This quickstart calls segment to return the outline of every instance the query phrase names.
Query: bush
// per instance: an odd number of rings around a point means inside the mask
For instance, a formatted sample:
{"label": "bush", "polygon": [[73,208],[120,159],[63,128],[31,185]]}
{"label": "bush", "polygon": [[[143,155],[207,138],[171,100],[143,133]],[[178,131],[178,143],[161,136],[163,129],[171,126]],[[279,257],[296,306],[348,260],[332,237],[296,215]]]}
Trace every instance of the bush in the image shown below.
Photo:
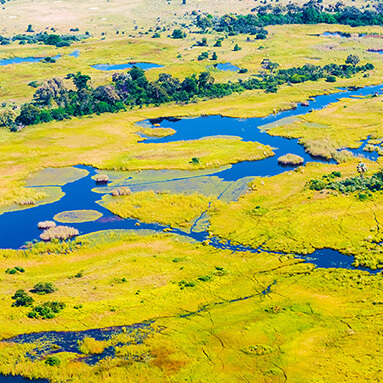
{"label": "bush", "polygon": [[28,317],[34,319],[51,319],[55,317],[58,313],[66,307],[65,303],[56,301],[48,301],[39,306],[34,307],[32,311],[28,314]]}
{"label": "bush", "polygon": [[15,274],[19,272],[20,273],[24,273],[25,271],[25,269],[21,267],[17,266],[13,267],[15,268],[10,268],[6,269],[5,273],[10,274]]}
{"label": "bush", "polygon": [[50,366],[56,366],[60,365],[61,361],[59,357],[55,356],[50,356],[45,360],[45,364],[49,365]]}
{"label": "bush", "polygon": [[238,46],[238,45],[237,43],[234,47],[234,51],[240,51],[242,48]]}
{"label": "bush", "polygon": [[34,303],[34,299],[25,292],[24,290],[20,289],[15,292],[15,294],[10,298],[13,299],[15,302],[14,301],[12,305],[14,307],[26,306],[26,307],[30,306]]}
{"label": "bush", "polygon": [[325,81],[328,82],[336,82],[336,77],[334,76],[328,76]]}
{"label": "bush", "polygon": [[31,290],[30,291],[37,294],[42,295],[54,293],[57,289],[52,282],[40,282],[36,284],[35,284],[34,288]]}
{"label": "bush", "polygon": [[172,36],[170,36],[174,39],[182,39],[187,36],[186,35],[186,34],[181,31],[180,29],[175,29],[174,31],[173,29]]}

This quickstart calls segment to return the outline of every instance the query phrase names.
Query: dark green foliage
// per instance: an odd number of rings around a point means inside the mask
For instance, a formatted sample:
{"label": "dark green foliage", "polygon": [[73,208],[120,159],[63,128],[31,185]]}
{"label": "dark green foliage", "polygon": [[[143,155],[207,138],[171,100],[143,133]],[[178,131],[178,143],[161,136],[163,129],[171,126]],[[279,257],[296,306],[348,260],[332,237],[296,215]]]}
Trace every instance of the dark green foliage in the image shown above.
{"label": "dark green foliage", "polygon": [[30,306],[34,303],[34,299],[25,292],[24,290],[20,289],[18,290],[17,290],[15,294],[11,297],[14,301],[12,305],[14,307],[26,306]]}
{"label": "dark green foliage", "polygon": [[239,15],[227,14],[221,17],[215,17],[212,21],[200,15],[196,17],[195,24],[204,32],[208,27],[219,32],[226,32],[230,35],[241,34],[247,34],[256,35],[256,39],[265,39],[267,34],[263,27],[270,25],[299,24],[317,24],[321,23],[330,24],[338,24],[349,25],[354,27],[368,25],[383,25],[383,11],[366,10],[362,11],[355,7],[343,7],[339,1],[335,8],[335,12],[324,12],[314,1],[309,1],[301,6],[289,3],[286,7],[267,5],[262,5],[252,9],[253,14],[243,15]]}
{"label": "dark green foliage", "polygon": [[[53,45],[57,47],[66,47],[70,46],[72,42],[81,41],[89,36],[84,35],[80,36],[68,35],[63,35],[49,34],[46,32],[41,33],[37,33],[32,35],[28,34],[20,34],[16,35],[11,39],[14,41],[18,41],[23,44],[35,44],[42,43],[46,45]],[[27,33],[33,32],[28,28]]]}
{"label": "dark green foliage", "polygon": [[336,82],[336,77],[334,76],[329,76],[326,78],[326,82]]}
{"label": "dark green foliage", "polygon": [[383,189],[383,171],[380,171],[368,178],[357,177],[353,177],[347,178],[343,180],[335,181],[333,179],[342,175],[338,172],[334,172],[327,176],[323,176],[321,180],[311,180],[308,185],[311,190],[323,190],[325,189],[337,191],[344,194],[349,193],[357,192],[362,192],[357,195],[357,199],[364,200],[371,197],[373,192],[382,191]]}
{"label": "dark green foliage", "polygon": [[350,64],[354,66],[356,66],[360,61],[359,57],[357,55],[349,54],[345,62],[347,63],[345,64]]}
{"label": "dark green foliage", "polygon": [[234,49],[234,51],[238,51],[242,49],[242,48],[238,46],[238,45],[237,43],[234,47],[233,51]]}
{"label": "dark green foliage", "polygon": [[187,36],[186,35],[186,34],[179,29],[175,29],[174,31],[173,29],[172,36],[170,36],[174,39],[182,39]]}
{"label": "dark green foliage", "polygon": [[13,267],[15,268],[10,268],[6,269],[5,273],[10,274],[24,273],[25,271],[25,269],[21,267],[17,266]]}
{"label": "dark green foliage", "polygon": [[[55,78],[47,81],[36,89],[32,102],[22,105],[20,113],[10,128],[14,125],[32,125],[53,120],[62,120],[75,116],[82,116],[109,112],[112,113],[129,108],[153,105],[158,105],[169,102],[188,103],[194,98],[220,98],[236,92],[240,93],[246,90],[262,89],[267,93],[275,93],[281,84],[292,84],[339,77],[347,77],[374,69],[373,65],[369,63],[364,65],[332,64],[325,65],[324,67],[307,64],[301,67],[294,67],[287,69],[278,69],[279,64],[266,59],[262,63],[263,71],[245,80],[240,80],[236,82],[216,83],[210,72],[203,72],[198,77],[194,74],[185,78],[182,82],[166,73],[160,74],[156,81],[149,82],[143,70],[135,66],[127,73],[120,72],[113,74],[111,84],[99,86],[93,90],[90,84],[91,77],[80,73],[68,74],[66,78],[72,80],[77,90],[68,90],[60,79]],[[208,59],[208,52],[202,52],[198,59]],[[239,73],[246,73],[246,69],[242,69]],[[217,59],[214,52],[212,59]]]}
{"label": "dark green foliage", "polygon": [[40,84],[36,81],[30,81],[32,82],[28,83],[28,86],[30,86],[34,88],[37,88],[39,85]]}
{"label": "dark green foliage", "polygon": [[179,284],[181,290],[185,288],[186,287],[195,287],[196,283],[192,281],[190,282],[184,281],[186,280],[183,280],[178,283],[178,286]]}
{"label": "dark green foliage", "polygon": [[198,277],[198,280],[203,282],[207,282],[211,280],[213,278],[210,276],[201,276],[203,277]]}
{"label": "dark green foliage", "polygon": [[66,307],[65,303],[61,302],[53,301],[48,301],[39,306],[35,306],[32,310],[28,315],[29,318],[38,319],[51,319],[53,318],[61,311]]}
{"label": "dark green foliage", "polygon": [[243,74],[248,72],[248,69],[244,68],[243,68],[239,70],[238,73]]}
{"label": "dark green foliage", "polygon": [[30,291],[37,294],[42,295],[54,293],[57,289],[52,282],[40,282],[36,284],[35,284],[34,288],[31,290]]}
{"label": "dark green foliage", "polygon": [[195,157],[193,157],[191,161],[192,164],[196,165],[200,164],[200,162],[199,158]]}
{"label": "dark green foliage", "polygon": [[153,34],[152,38],[159,38],[162,36],[157,32]]}
{"label": "dark green foliage", "polygon": [[315,190],[318,191],[322,190],[326,188],[326,183],[324,181],[320,180],[311,180],[309,183],[309,187],[311,190]]}
{"label": "dark green foliage", "polygon": [[206,59],[208,59],[209,55],[208,52],[203,52],[196,58],[200,61]]}
{"label": "dark green foliage", "polygon": [[46,57],[41,61],[44,63],[56,63],[56,59],[55,59],[52,57],[48,56]]}
{"label": "dark green foliage", "polygon": [[215,51],[214,53],[213,51],[212,60],[217,60],[218,58],[218,57]]}
{"label": "dark green foliage", "polygon": [[214,43],[214,47],[221,47],[222,45],[222,44],[221,40],[217,40],[215,44]]}
{"label": "dark green foliage", "polygon": [[50,366],[56,366],[60,365],[61,361],[59,357],[55,356],[50,356],[45,360],[45,364],[49,365]]}

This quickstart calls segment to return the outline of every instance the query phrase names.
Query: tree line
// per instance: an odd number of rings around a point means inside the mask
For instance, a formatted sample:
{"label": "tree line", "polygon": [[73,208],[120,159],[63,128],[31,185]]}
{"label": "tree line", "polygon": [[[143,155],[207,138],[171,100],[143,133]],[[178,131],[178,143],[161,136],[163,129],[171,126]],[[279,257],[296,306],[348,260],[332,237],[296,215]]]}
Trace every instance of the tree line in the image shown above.
{"label": "tree line", "polygon": [[70,79],[74,85],[74,89],[69,89],[65,86],[64,81],[58,78],[50,79],[36,89],[32,101],[22,105],[19,116],[13,110],[5,109],[0,114],[0,125],[8,127],[13,131],[18,131],[24,126],[47,122],[54,120],[62,120],[75,116],[80,116],[110,112],[117,112],[129,108],[153,105],[158,106],[162,104],[171,102],[182,103],[196,102],[201,99],[212,98],[220,98],[236,92],[259,89],[268,92],[277,92],[279,86],[285,84],[291,85],[308,81],[317,81],[324,78],[330,82],[336,81],[336,77],[344,77],[348,78],[360,72],[366,72],[375,68],[372,64],[358,65],[360,59],[354,55],[349,55],[344,65],[329,64],[322,67],[309,64],[303,66],[286,69],[278,69],[279,65],[267,59],[263,60],[261,71],[245,80],[225,83],[216,83],[211,73],[206,71],[198,75],[194,74],[186,77],[183,81],[167,73],[160,74],[157,80],[151,82],[146,78],[145,71],[135,66],[126,73],[114,73],[112,77],[112,83],[94,88],[90,85],[91,77],[81,73],[67,75],[65,79]]}
{"label": "tree line", "polygon": [[232,35],[237,34],[248,34],[255,35],[259,38],[265,38],[267,33],[264,27],[271,25],[298,24],[317,24],[321,23],[330,24],[339,24],[348,25],[353,27],[371,25],[383,25],[383,3],[377,3],[374,9],[367,9],[363,11],[353,6],[343,6],[339,3],[332,8],[325,8],[319,3],[314,1],[310,1],[302,6],[295,4],[289,4],[285,6],[278,5],[274,6],[270,5],[262,5],[252,9],[252,13],[247,15],[239,15],[227,14],[221,17],[214,17],[211,15],[198,15],[195,20],[195,24],[204,32],[210,28],[218,32],[225,32]]}

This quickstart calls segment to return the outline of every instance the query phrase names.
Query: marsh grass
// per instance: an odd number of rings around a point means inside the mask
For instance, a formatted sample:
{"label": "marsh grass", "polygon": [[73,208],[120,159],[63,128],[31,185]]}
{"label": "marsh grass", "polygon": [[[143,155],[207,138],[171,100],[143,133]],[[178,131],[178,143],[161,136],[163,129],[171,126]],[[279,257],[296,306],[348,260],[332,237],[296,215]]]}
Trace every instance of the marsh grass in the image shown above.
{"label": "marsh grass", "polygon": [[304,163],[304,159],[303,158],[299,156],[294,154],[289,153],[287,154],[282,156],[278,158],[278,163],[280,163],[284,165],[300,165]]}
{"label": "marsh grass", "polygon": [[99,203],[113,213],[123,218],[134,218],[144,222],[150,223],[154,222],[176,226],[190,226],[193,219],[218,203],[211,197],[207,197],[197,193],[189,195],[180,194],[156,193],[153,191],[143,191],[134,193],[126,197],[113,197],[109,195],[104,196]]}
{"label": "marsh grass", "polygon": [[97,341],[96,339],[89,337],[85,337],[83,340],[78,342],[79,344],[79,350],[84,354],[88,354],[86,355],[93,354],[101,354],[104,350],[107,344],[106,341]]}
{"label": "marsh grass", "polygon": [[109,178],[108,175],[104,174],[98,174],[94,176],[94,178],[97,184],[98,183],[107,183],[109,182]]}
{"label": "marsh grass", "polygon": [[132,194],[131,189],[128,187],[121,187],[116,189],[111,192],[112,196],[127,196]]}

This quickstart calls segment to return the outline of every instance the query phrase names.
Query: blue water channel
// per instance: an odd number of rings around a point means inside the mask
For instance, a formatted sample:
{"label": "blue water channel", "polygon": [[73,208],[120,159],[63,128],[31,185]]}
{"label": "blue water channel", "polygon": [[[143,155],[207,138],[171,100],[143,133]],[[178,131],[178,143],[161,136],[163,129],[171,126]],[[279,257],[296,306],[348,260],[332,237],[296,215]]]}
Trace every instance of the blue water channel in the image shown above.
{"label": "blue water channel", "polygon": [[[206,136],[238,136],[248,141],[255,141],[273,146],[277,155],[261,161],[248,161],[234,165],[228,169],[211,174],[227,181],[236,181],[247,176],[272,176],[287,170],[278,164],[277,157],[288,152],[302,156],[306,162],[315,161],[328,162],[327,160],[314,158],[307,154],[297,140],[271,136],[259,129],[263,125],[275,123],[284,118],[297,116],[325,107],[334,102],[340,97],[348,97],[354,95],[368,95],[381,91],[381,85],[329,95],[318,96],[305,107],[300,105],[296,108],[263,118],[237,119],[214,116],[189,119],[181,119],[167,118],[150,121],[156,124],[160,123],[162,127],[172,127],[177,131],[173,136],[156,139],[148,138],[147,142],[167,142],[196,139]],[[132,219],[121,219],[95,202],[100,199],[102,194],[91,191],[97,186],[98,191],[104,187],[106,195],[109,191],[106,185],[97,185],[91,177],[96,174],[96,170],[90,167],[80,165],[76,168],[86,169],[90,175],[61,187],[66,195],[57,202],[17,211],[0,214],[0,232],[7,233],[0,238],[0,248],[20,248],[28,241],[38,240],[40,232],[37,227],[38,221],[51,220],[58,213],[70,210],[97,210],[104,216],[96,221],[72,224],[83,234],[112,229],[151,230],[162,232],[167,226],[156,224],[144,224]],[[29,334],[21,335],[10,340],[17,343],[30,343],[42,337],[52,343],[60,343],[60,351],[67,350],[77,352],[79,336],[90,336],[103,339],[111,334],[120,332],[122,328],[113,328],[104,333],[102,329],[90,330],[86,332],[63,333],[59,332]],[[320,249],[306,256],[297,255],[296,257],[312,263],[319,267],[353,269],[353,257],[347,256],[331,249]],[[234,251],[245,251],[258,252],[264,250],[251,248],[241,245],[235,245],[217,238],[209,238],[208,231],[194,232],[187,232],[177,229],[171,229],[172,233],[188,237],[193,240],[206,243],[216,248]],[[0,376],[0,383],[46,383],[46,380],[30,381],[17,376]],[[101,359],[91,357],[86,363],[96,363]],[[370,153],[366,155],[374,161],[377,157],[377,153]],[[360,147],[352,151],[356,154],[365,154]],[[373,274],[381,271],[361,268],[357,270],[366,270]],[[105,352],[113,357],[113,350],[108,348]],[[42,349],[41,357],[47,350]]]}
{"label": "blue water channel", "polygon": [[[374,94],[381,90],[381,85],[355,90],[342,91],[342,93],[319,96],[310,102],[308,107],[298,105],[296,109],[282,112],[263,118],[236,119],[217,116],[203,117],[192,119],[169,119],[151,120],[156,124],[160,122],[161,126],[176,128],[176,133],[172,136],[156,139],[148,139],[149,142],[169,142],[183,140],[199,139],[205,136],[215,136],[219,135],[238,136],[247,141],[255,141],[273,146],[276,156],[259,161],[247,161],[233,165],[208,176],[216,176],[225,181],[236,181],[246,177],[273,176],[289,169],[278,164],[277,158],[283,154],[290,153],[297,154],[303,157],[305,162],[315,161],[332,162],[327,159],[313,158],[307,154],[297,140],[271,136],[259,129],[260,126],[274,123],[286,117],[297,117],[310,111],[323,108],[343,97]],[[56,202],[23,210],[0,214],[0,231],[8,235],[0,237],[0,248],[20,248],[28,241],[38,240],[41,232],[37,228],[38,221],[51,220],[56,214],[70,210],[95,210],[102,213],[103,217],[94,222],[77,223],[73,225],[83,234],[104,230],[117,229],[127,229],[138,230],[147,229],[159,232],[168,227],[163,225],[141,223],[133,219],[122,219],[114,215],[109,211],[95,202],[101,199],[101,194],[91,191],[97,186],[102,191],[103,186],[97,185],[91,177],[97,173],[94,168],[82,166],[77,167],[89,170],[89,175],[77,181],[69,183],[62,187],[65,196]],[[332,250],[319,250],[311,255],[315,264],[321,267],[341,267],[352,268],[353,258],[340,255]],[[177,229],[172,229],[173,233],[188,236],[197,241],[202,242],[209,238],[207,231],[187,233]],[[257,251],[260,249],[250,249],[228,243],[223,245],[218,241],[210,241],[211,246],[228,248],[234,251]],[[350,150],[356,154],[363,154],[373,160],[377,158],[377,153],[364,153],[361,148]],[[179,178],[186,177],[191,176],[189,171],[180,172]],[[111,193],[105,184],[105,194]]]}

